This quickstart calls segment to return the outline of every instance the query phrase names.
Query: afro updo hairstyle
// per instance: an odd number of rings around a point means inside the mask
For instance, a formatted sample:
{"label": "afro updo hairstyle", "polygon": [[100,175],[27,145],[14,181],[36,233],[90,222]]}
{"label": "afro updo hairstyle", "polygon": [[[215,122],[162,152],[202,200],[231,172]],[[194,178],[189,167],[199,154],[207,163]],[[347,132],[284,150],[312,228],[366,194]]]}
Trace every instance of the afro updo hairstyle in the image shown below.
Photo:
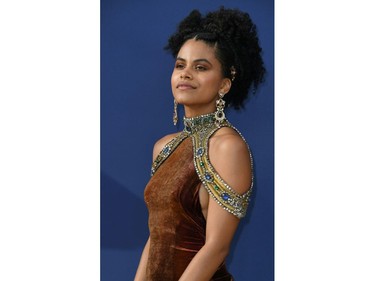
{"label": "afro updo hairstyle", "polygon": [[[204,18],[198,10],[194,10],[184,19],[179,24],[176,32],[169,37],[168,43],[165,49],[170,52],[175,58],[183,44],[189,39],[202,40],[208,45],[214,48],[216,57],[221,64],[223,76],[232,80],[232,85],[230,90],[224,97],[227,106],[232,106],[237,110],[242,108],[250,90],[254,93],[261,82],[263,82],[263,78],[265,71],[261,54],[262,49],[259,45],[256,27],[253,23],[248,13],[243,12],[237,9],[228,9],[221,7],[216,11],[207,13]],[[236,73],[234,80],[230,70],[234,68]]]}

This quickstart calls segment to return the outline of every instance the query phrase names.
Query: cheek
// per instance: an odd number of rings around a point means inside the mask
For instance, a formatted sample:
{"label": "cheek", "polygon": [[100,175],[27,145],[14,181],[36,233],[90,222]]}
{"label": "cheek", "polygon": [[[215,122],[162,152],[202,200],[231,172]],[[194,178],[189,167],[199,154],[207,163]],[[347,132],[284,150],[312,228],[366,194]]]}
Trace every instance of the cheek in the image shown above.
{"label": "cheek", "polygon": [[202,79],[202,84],[206,85],[206,87],[211,89],[214,88],[218,88],[219,83],[218,82],[216,78],[214,77],[206,77],[203,81]]}
{"label": "cheek", "polygon": [[171,75],[171,84],[172,86],[176,85],[178,76],[174,70]]}

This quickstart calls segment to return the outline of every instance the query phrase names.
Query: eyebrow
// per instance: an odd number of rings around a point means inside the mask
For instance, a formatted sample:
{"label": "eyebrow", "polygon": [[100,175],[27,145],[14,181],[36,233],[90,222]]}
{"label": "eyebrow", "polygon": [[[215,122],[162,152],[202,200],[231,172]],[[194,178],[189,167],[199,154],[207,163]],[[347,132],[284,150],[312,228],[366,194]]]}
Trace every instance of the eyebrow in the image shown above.
{"label": "eyebrow", "polygon": [[[196,62],[194,63],[198,62],[205,62],[211,65],[212,67],[212,65],[207,59],[201,58],[202,59],[197,59],[192,62]],[[177,57],[176,60],[180,60],[186,62],[186,60],[180,57]]]}

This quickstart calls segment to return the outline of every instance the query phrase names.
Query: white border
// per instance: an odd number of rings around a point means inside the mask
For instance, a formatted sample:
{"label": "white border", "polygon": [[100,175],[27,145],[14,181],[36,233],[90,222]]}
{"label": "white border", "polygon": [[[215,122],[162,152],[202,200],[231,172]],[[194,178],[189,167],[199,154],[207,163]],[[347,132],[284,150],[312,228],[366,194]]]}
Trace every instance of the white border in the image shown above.
{"label": "white border", "polygon": [[375,251],[374,204],[374,189],[373,162],[375,158],[374,117],[374,55],[375,45],[372,37],[374,24],[373,8],[369,1],[276,1],[276,38],[275,42],[276,50],[276,185],[276,280],[375,280],[375,273],[373,269],[373,256]]}
{"label": "white border", "polygon": [[100,83],[99,70],[99,1],[2,1],[0,5],[0,32],[1,36],[0,53],[0,175],[0,251],[1,261],[0,280],[99,280],[99,173],[99,125],[99,87]]}
{"label": "white border", "polygon": [[[1,225],[0,244],[2,265],[0,280],[99,280],[99,1],[15,1],[3,1],[0,6],[0,26],[2,37],[0,56],[0,122],[1,126],[0,149],[0,217]],[[372,38],[374,22],[371,1],[285,1],[276,1],[276,253],[276,280],[372,280],[375,276],[372,266],[375,248],[373,222],[374,179],[372,172],[374,154],[373,71],[375,47]]]}

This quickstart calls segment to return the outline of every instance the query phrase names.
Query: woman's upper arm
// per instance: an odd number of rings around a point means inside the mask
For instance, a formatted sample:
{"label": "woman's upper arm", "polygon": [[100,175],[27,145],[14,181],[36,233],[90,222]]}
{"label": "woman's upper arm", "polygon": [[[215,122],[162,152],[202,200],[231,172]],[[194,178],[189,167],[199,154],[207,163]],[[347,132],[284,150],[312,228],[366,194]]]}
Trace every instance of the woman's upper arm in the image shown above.
{"label": "woman's upper arm", "polygon": [[250,155],[248,147],[244,140],[236,133],[225,133],[227,134],[220,135],[210,141],[209,154],[210,161],[219,175],[231,188],[239,194],[243,194],[248,191],[251,185],[252,173],[252,167]]}
{"label": "woman's upper arm", "polygon": [[[250,155],[247,145],[239,135],[232,133],[217,136],[210,142],[209,153],[210,161],[218,174],[236,193],[243,194],[247,192],[251,186],[252,172]],[[216,247],[220,247],[223,251],[228,252],[232,239],[240,221],[238,217],[230,213],[220,205],[210,196],[207,215],[206,238],[206,243],[216,245]]]}

